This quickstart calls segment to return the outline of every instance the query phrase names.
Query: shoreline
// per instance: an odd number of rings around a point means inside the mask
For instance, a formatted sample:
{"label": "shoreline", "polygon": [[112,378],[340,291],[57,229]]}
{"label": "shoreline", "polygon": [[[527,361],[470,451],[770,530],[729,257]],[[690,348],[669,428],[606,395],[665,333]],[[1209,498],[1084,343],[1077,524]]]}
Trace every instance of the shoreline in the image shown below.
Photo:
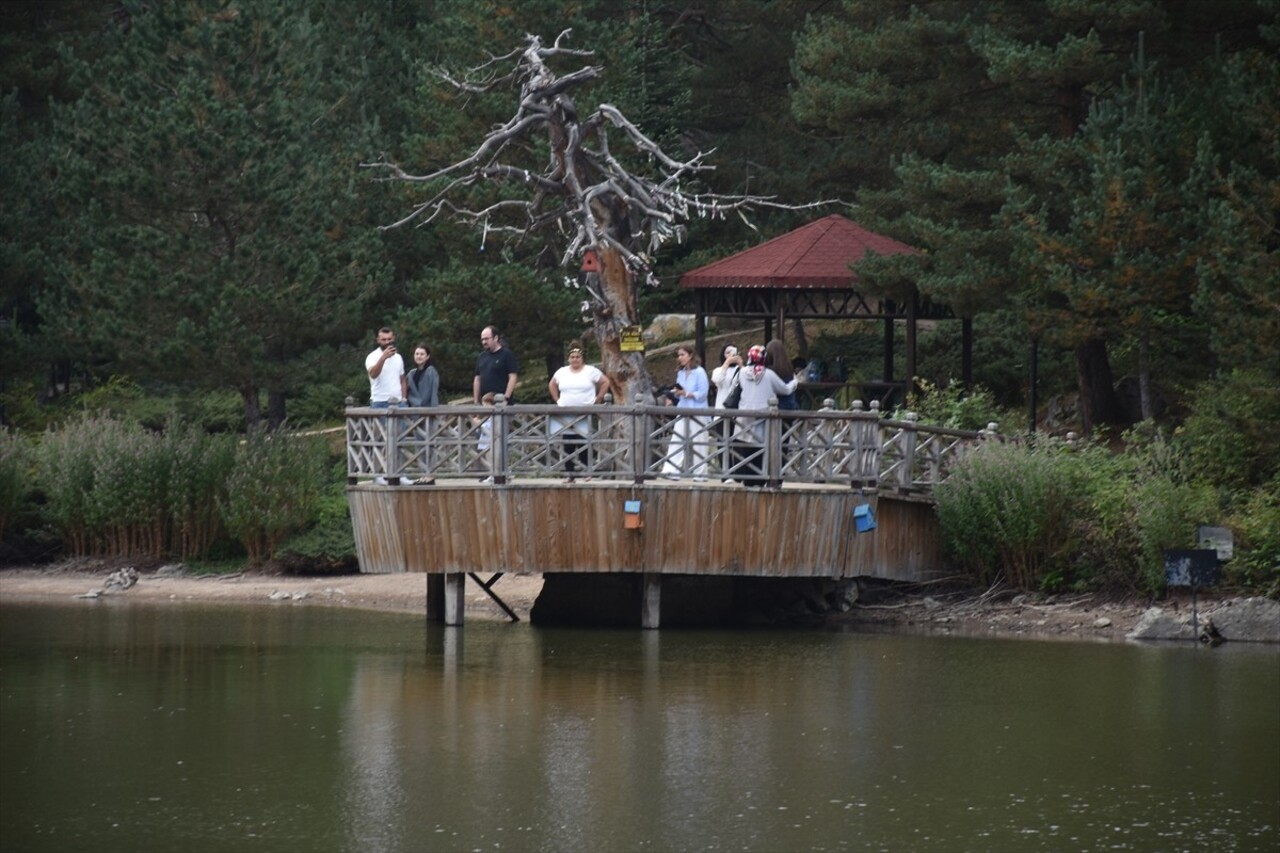
{"label": "shoreline", "polygon": [[[287,575],[250,571],[226,575],[193,575],[168,567],[140,573],[137,583],[124,591],[105,591],[105,579],[119,564],[89,560],[38,567],[0,568],[0,603],[55,603],[90,606],[110,598],[152,602],[341,607],[425,617],[426,574],[381,574]],[[1123,643],[1153,605],[1184,621],[1191,616],[1190,595],[1175,594],[1156,602],[1091,595],[1040,598],[1032,595],[934,591],[870,584],[847,612],[820,618],[814,624],[858,630],[971,637]],[[544,581],[540,574],[506,574],[493,585],[493,590],[526,623]],[[508,617],[477,584],[466,582],[466,620],[508,621]],[[1197,601],[1200,617],[1233,600],[1220,596],[1201,593]]]}

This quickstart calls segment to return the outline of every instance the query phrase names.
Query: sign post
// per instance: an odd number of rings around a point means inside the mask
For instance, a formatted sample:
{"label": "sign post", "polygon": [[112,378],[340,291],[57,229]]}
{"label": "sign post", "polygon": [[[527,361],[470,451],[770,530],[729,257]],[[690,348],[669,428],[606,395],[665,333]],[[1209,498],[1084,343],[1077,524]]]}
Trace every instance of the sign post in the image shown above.
{"label": "sign post", "polygon": [[1216,584],[1221,581],[1221,567],[1217,551],[1208,549],[1165,550],[1165,562],[1166,582],[1168,586],[1186,586],[1191,588],[1193,636],[1199,637],[1196,591],[1198,587]]}

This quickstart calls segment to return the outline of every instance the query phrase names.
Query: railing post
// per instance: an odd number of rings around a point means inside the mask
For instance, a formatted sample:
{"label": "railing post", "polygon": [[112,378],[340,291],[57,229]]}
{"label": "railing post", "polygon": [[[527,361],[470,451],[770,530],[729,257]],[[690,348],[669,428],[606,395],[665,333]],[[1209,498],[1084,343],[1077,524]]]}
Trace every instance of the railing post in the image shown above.
{"label": "railing post", "polygon": [[768,401],[768,414],[766,422],[765,447],[764,445],[765,459],[766,486],[772,489],[781,488],[782,450],[782,422],[779,414],[777,398],[771,396]]}
{"label": "railing post", "polygon": [[399,426],[399,420],[397,416],[398,400],[394,399],[389,402],[387,416],[383,419],[385,435],[385,457],[383,461],[383,475],[391,485],[399,484],[399,468],[398,464],[399,444],[398,438]]}
{"label": "railing post", "polygon": [[880,410],[880,404],[878,400],[872,399],[869,403],[869,413],[872,417],[866,425],[863,433],[868,446],[868,454],[863,471],[870,473],[872,485],[879,488],[883,474],[884,454],[883,450],[885,439]]}
{"label": "railing post", "polygon": [[910,490],[913,486],[916,449],[918,437],[915,427],[918,417],[916,413],[906,412],[903,419],[908,423],[908,427],[903,430],[903,462],[899,471],[898,484],[901,490]]}
{"label": "railing post", "polygon": [[644,396],[636,393],[629,417],[631,444],[632,478],[634,483],[638,485],[644,483],[644,474],[647,467],[648,451],[649,417],[642,409]]}
{"label": "railing post", "polygon": [[508,430],[505,394],[495,394],[494,402],[493,425],[491,440],[491,475],[495,484],[504,484],[506,480],[506,473],[508,469]]}
{"label": "railing post", "polygon": [[350,412],[355,402],[353,397],[347,396],[344,401],[345,407],[344,416],[346,431],[347,485],[355,485],[358,481],[358,473],[357,456],[353,451],[353,444],[355,444],[356,432],[353,419]]}

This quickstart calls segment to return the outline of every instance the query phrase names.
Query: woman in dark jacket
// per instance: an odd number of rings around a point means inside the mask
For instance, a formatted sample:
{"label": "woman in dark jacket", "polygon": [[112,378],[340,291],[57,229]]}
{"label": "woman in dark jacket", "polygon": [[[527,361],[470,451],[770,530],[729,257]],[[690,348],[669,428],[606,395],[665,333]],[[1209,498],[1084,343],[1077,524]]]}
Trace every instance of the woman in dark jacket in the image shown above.
{"label": "woman in dark jacket", "polygon": [[409,407],[438,407],[439,374],[432,362],[431,350],[424,344],[415,344],[413,357],[416,366],[407,374],[407,399]]}
{"label": "woman in dark jacket", "polygon": [[[439,406],[439,374],[432,362],[431,350],[425,344],[419,343],[415,345],[413,354],[415,366],[406,376],[408,407],[433,408]],[[429,444],[431,419],[427,418],[426,426],[415,431],[415,437],[423,443],[419,458],[423,475],[415,482],[425,485],[434,484],[434,479],[430,473],[433,467],[433,455]]]}

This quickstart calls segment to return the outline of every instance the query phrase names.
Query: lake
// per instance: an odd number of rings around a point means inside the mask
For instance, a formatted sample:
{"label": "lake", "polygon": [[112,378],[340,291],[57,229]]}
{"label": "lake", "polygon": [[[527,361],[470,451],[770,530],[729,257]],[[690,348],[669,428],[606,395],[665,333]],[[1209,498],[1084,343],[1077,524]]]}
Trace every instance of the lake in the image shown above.
{"label": "lake", "polygon": [[1274,647],[1104,644],[895,635],[814,630],[672,631],[538,629],[524,623],[470,622],[461,630],[426,625],[420,618],[310,606],[244,607],[99,601],[64,605],[0,605],[0,850],[23,851],[845,850],[936,851],[1136,850],[1274,851],[1280,847],[1280,655]]}

